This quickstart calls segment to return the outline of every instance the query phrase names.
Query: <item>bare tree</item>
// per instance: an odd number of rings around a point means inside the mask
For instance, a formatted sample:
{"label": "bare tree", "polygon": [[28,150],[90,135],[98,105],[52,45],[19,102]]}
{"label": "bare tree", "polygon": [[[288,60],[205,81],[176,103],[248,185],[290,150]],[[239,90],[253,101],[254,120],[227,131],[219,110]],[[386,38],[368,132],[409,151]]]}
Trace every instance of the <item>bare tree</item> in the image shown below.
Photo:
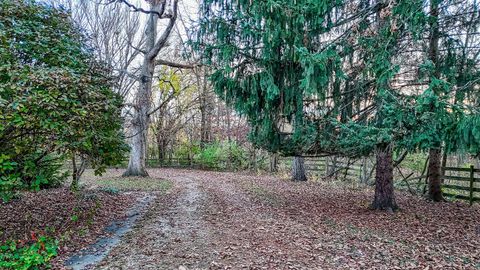
{"label": "bare tree", "polygon": [[[149,10],[145,10],[134,6],[126,1],[120,1],[136,11],[144,12],[148,14],[148,20],[145,32],[145,42],[142,50],[143,54],[143,59],[140,71],[140,78],[139,87],[134,97],[133,106],[135,110],[133,118],[131,120],[131,148],[129,161],[127,170],[122,174],[125,176],[148,176],[146,169],[147,141],[149,122],[149,118],[152,112],[151,104],[152,92],[152,84],[156,63],[156,59],[161,49],[164,48],[175,24],[178,10],[178,0],[173,0],[170,11],[168,8],[169,1],[165,0],[153,0],[149,2]],[[157,38],[158,24],[158,20],[167,19],[168,21],[161,35]]]}
{"label": "bare tree", "polygon": [[128,7],[120,3],[113,3],[109,6],[102,0],[67,0],[63,1],[57,1],[53,4],[60,4],[70,9],[72,18],[85,32],[89,33],[89,38],[97,58],[102,62],[107,64],[111,70],[111,76],[116,80],[115,91],[119,93],[127,102],[128,96],[138,80],[137,72],[138,74],[139,56],[142,54],[140,48],[144,41],[141,31],[143,26],[140,19],[140,14],[132,12]]}

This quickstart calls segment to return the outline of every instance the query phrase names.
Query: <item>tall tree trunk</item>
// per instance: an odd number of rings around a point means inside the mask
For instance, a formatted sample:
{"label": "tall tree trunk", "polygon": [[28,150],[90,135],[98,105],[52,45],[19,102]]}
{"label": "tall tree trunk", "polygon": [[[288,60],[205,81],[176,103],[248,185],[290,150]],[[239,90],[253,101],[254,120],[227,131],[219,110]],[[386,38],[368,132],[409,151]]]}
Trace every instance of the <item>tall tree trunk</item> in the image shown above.
{"label": "tall tree trunk", "polygon": [[75,155],[73,152],[71,160],[72,162],[72,183],[71,181],[70,189],[74,191],[78,190],[78,181],[79,183],[78,175],[78,171],[76,163]]}
{"label": "tall tree trunk", "polygon": [[158,156],[159,161],[162,165],[165,162],[167,149],[167,140],[160,136],[157,136],[157,140]]}
{"label": "tall tree trunk", "polygon": [[157,23],[159,18],[158,14],[164,15],[167,0],[150,1],[150,10],[156,11],[156,13],[150,13],[145,32],[146,40],[144,50],[144,54],[138,90],[135,97],[135,113],[131,123],[131,129],[132,135],[130,156],[128,166],[123,176],[148,176],[146,169],[147,145],[149,122],[149,116],[151,109],[152,83],[156,64],[155,59],[160,51],[165,45],[169,35],[173,28],[177,16],[178,0],[173,0],[173,13],[169,18],[169,22],[161,36],[157,39]]}
{"label": "tall tree trunk", "polygon": [[392,153],[391,144],[386,146],[378,146],[376,153],[376,160],[375,193],[374,200],[371,206],[374,209],[387,210],[392,211],[398,208],[395,200],[393,182],[393,168]]}
{"label": "tall tree trunk", "polygon": [[227,104],[226,108],[225,113],[226,111],[226,118],[227,134],[227,138],[228,142],[231,142],[231,111],[229,106]]}
{"label": "tall tree trunk", "polygon": [[428,194],[430,199],[434,201],[443,201],[444,199],[442,194],[441,185],[441,153],[440,149],[431,148],[429,152],[428,176],[429,181],[428,184]]}
{"label": "tall tree trunk", "polygon": [[[441,152],[440,148],[432,147],[429,151],[428,179],[428,190],[429,198],[435,201],[443,201],[443,197],[441,189]],[[438,57],[439,37],[440,35],[438,25],[439,8],[438,8],[440,0],[430,0],[430,15],[431,19],[430,26],[430,33],[429,56],[430,59],[434,65],[434,77],[438,79],[440,76],[440,71],[438,65]]]}
{"label": "tall tree trunk", "polygon": [[292,169],[292,180],[295,181],[307,181],[307,177],[306,175],[304,162],[304,158],[300,156],[295,156],[293,160]]}
{"label": "tall tree trunk", "polygon": [[[148,176],[146,168],[147,142],[149,119],[148,113],[150,112],[151,106],[150,102],[152,93],[152,80],[154,72],[154,64],[150,61],[146,55],[142,67],[141,83],[136,96],[136,112],[131,123],[132,129],[132,135],[130,155],[129,161],[127,169],[122,176],[140,176],[144,177]],[[153,27],[155,29],[146,31],[156,31],[156,21],[151,16],[149,27]],[[155,37],[151,38],[154,42]]]}

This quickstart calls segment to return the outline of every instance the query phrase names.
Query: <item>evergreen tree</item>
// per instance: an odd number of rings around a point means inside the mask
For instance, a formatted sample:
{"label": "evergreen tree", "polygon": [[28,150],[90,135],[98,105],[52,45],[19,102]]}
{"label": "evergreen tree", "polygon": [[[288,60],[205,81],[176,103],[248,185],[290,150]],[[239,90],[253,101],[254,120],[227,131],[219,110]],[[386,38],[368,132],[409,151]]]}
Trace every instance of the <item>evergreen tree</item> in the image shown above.
{"label": "evergreen tree", "polygon": [[[263,1],[229,1],[205,0],[202,7],[202,18],[198,39],[194,46],[203,52],[207,63],[215,69],[211,79],[217,93],[247,118],[252,126],[251,139],[258,146],[288,155],[309,154],[337,154],[353,157],[377,154],[376,194],[372,207],[379,209],[393,209],[397,208],[393,191],[393,150],[422,151],[437,149],[450,137],[452,145],[460,140],[458,135],[459,119],[467,122],[474,118],[461,106],[453,104],[449,98],[453,94],[447,76],[435,66],[448,67],[452,65],[442,54],[435,65],[428,53],[429,36],[436,28],[436,14],[429,14],[429,2],[420,0],[412,1],[314,1],[310,0],[286,1],[279,0]],[[476,140],[471,140],[461,145],[471,145]],[[439,9],[444,10],[449,6],[441,5]],[[454,151],[450,145],[447,151]]]}

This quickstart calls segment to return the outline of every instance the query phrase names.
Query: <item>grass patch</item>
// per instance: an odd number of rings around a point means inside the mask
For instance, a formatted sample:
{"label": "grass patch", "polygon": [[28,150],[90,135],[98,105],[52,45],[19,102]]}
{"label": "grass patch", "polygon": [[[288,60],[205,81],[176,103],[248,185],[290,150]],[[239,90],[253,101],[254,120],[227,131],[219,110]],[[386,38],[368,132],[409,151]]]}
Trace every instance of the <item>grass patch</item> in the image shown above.
{"label": "grass patch", "polygon": [[170,190],[173,186],[173,184],[170,180],[149,178],[133,177],[126,178],[122,177],[117,177],[119,178],[99,179],[94,182],[95,185],[102,189],[110,190],[129,191],[159,191],[165,193]]}

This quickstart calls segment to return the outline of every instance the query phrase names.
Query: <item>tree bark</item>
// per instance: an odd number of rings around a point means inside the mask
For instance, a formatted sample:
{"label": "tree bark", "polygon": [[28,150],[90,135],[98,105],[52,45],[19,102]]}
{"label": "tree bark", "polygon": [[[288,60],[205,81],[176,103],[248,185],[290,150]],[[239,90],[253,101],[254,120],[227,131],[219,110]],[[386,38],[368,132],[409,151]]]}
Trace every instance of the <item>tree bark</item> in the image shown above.
{"label": "tree bark", "polygon": [[72,165],[72,182],[70,186],[70,189],[73,191],[77,191],[79,187],[79,181],[81,176],[85,170],[86,164],[86,160],[82,157],[80,157],[81,162],[79,163],[81,164],[77,165],[76,160],[75,153],[72,153],[72,159],[71,157]]}
{"label": "tree bark", "polygon": [[253,146],[252,145],[251,154],[251,159],[250,157],[251,161],[250,167],[252,171],[257,171],[257,152],[255,147]]}
{"label": "tree bark", "polygon": [[158,157],[160,163],[162,164],[165,162],[167,150],[167,140],[162,137],[158,136],[157,139]]}
{"label": "tree bark", "polygon": [[[434,201],[443,201],[443,197],[441,189],[441,153],[440,148],[432,147],[429,151],[428,179],[428,197]],[[440,35],[438,25],[439,8],[438,8],[440,0],[431,0],[430,5],[430,13],[431,19],[430,28],[431,26],[430,33],[429,57],[435,67],[434,74],[435,79],[440,77],[440,70],[438,64],[438,55],[439,39]],[[434,92],[438,92],[435,88]],[[432,107],[432,112],[434,109]]]}
{"label": "tree bark", "polygon": [[440,149],[431,148],[429,152],[428,178],[429,179],[428,184],[428,195],[431,200],[438,202],[444,200],[442,193],[441,186],[441,153]]}
{"label": "tree bark", "polygon": [[201,123],[201,136],[200,145],[203,150],[206,145],[212,141],[212,136],[211,132],[212,126],[211,121],[212,109],[211,98],[208,87],[207,80],[207,76],[204,68],[203,70],[202,78],[200,79],[201,76],[197,75],[197,82],[202,84],[202,93],[200,99]]}
{"label": "tree bark", "polygon": [[72,165],[72,182],[70,186],[70,189],[74,191],[78,190],[78,184],[79,180],[77,176],[78,176],[78,171],[76,163],[75,154],[72,154],[72,159],[71,157]]}
{"label": "tree bark", "polygon": [[395,200],[393,182],[393,169],[392,152],[391,145],[386,146],[378,146],[376,153],[376,160],[375,193],[374,200],[371,206],[371,208],[375,209],[393,211],[397,209],[398,207]]}
{"label": "tree bark", "polygon": [[149,13],[149,18],[145,32],[146,39],[143,62],[141,69],[140,84],[135,97],[135,113],[131,123],[131,129],[132,135],[130,156],[128,166],[123,176],[140,176],[144,177],[148,175],[146,168],[147,147],[147,143],[149,122],[149,118],[151,107],[152,85],[155,68],[155,59],[160,51],[165,45],[169,35],[173,28],[177,16],[178,0],[173,0],[173,13],[169,18],[169,22],[161,36],[157,39],[157,23],[159,18],[159,14],[163,15],[165,11],[166,1],[150,1],[150,10],[154,12]]}
{"label": "tree bark", "polygon": [[[131,122],[132,130],[131,148],[129,161],[127,169],[122,176],[140,176],[145,177],[149,175],[146,169],[147,140],[148,132],[149,118],[148,114],[150,110],[151,106],[150,102],[152,93],[152,80],[154,72],[154,67],[153,63],[150,63],[148,58],[145,56],[142,68],[142,76],[141,83],[136,96],[136,114]],[[146,31],[156,31],[156,20],[151,18],[148,26],[154,29]],[[154,40],[155,36],[151,39]]]}
{"label": "tree bark", "polygon": [[306,175],[304,162],[304,158],[299,156],[295,156],[293,160],[292,173],[292,180],[295,181],[307,181],[307,177]]}
{"label": "tree bark", "polygon": [[271,173],[278,172],[278,153],[271,153],[270,156],[270,171]]}

